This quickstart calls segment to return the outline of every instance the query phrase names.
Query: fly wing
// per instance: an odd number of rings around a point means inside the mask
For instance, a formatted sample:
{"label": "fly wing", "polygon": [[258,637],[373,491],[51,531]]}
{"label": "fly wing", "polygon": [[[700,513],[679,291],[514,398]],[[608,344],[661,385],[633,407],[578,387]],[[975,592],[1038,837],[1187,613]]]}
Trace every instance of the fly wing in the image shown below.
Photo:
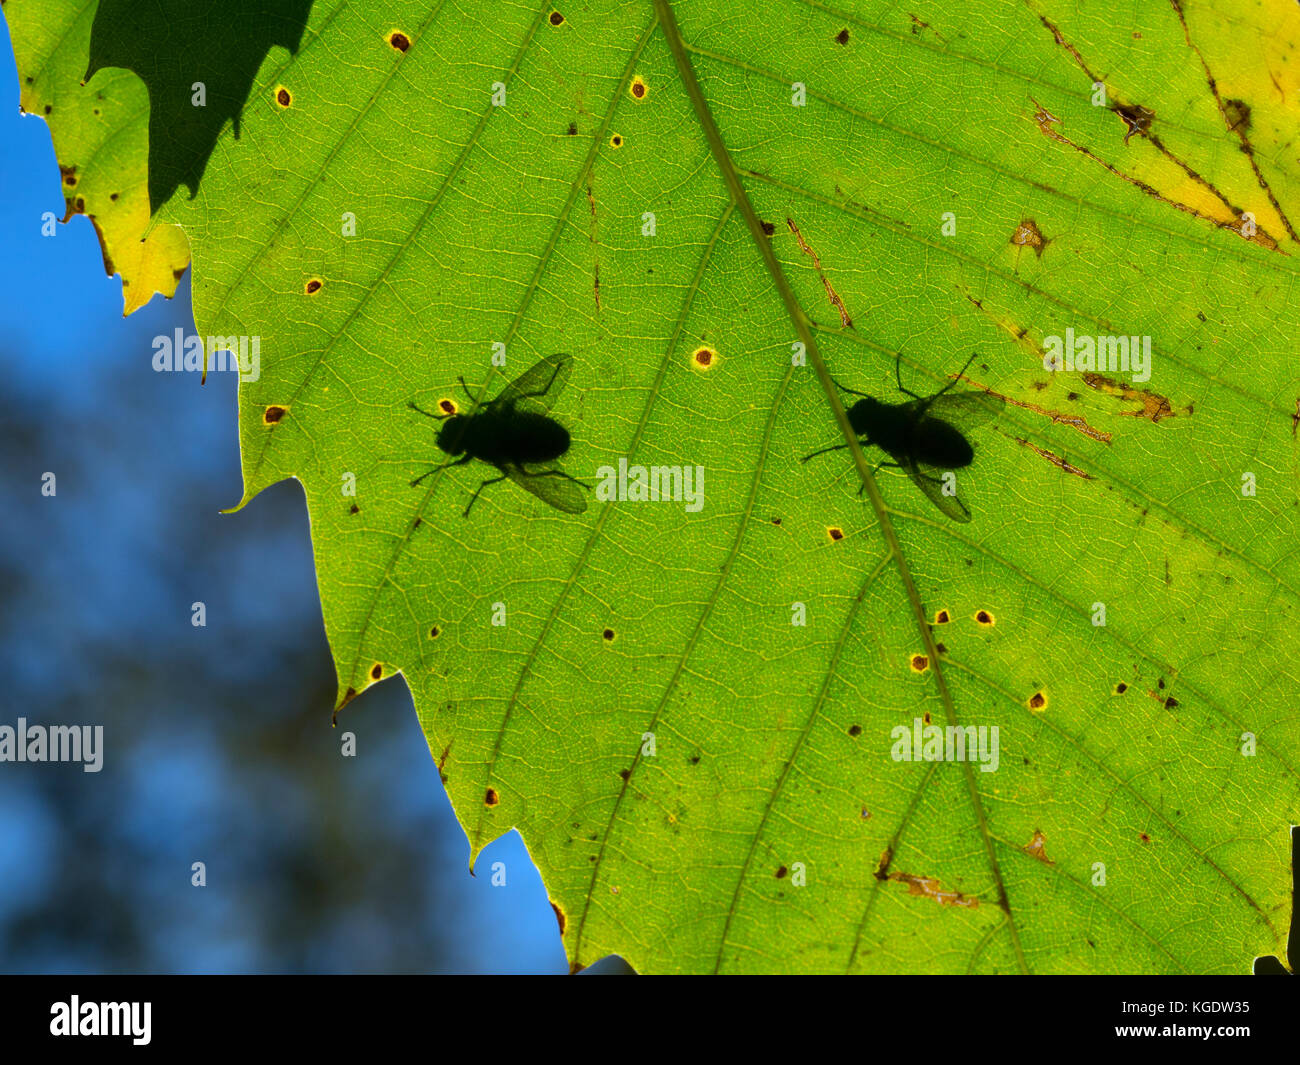
{"label": "fly wing", "polygon": [[1006,406],[1005,398],[992,393],[981,391],[964,391],[938,395],[933,400],[919,401],[925,404],[923,415],[944,421],[965,434],[998,416]]}
{"label": "fly wing", "polygon": [[917,486],[946,516],[959,523],[968,523],[971,519],[971,512],[956,494],[949,495],[944,493],[944,474],[952,471],[943,471],[924,463],[919,463],[911,456],[900,456],[899,464]]}
{"label": "fly wing", "polygon": [[548,413],[567,383],[572,367],[572,357],[565,353],[555,353],[540,360],[505,387],[493,401],[493,404],[507,402],[513,403],[516,409]]}
{"label": "fly wing", "polygon": [[502,467],[507,476],[515,483],[551,506],[566,513],[583,513],[588,507],[586,494],[581,483],[567,475],[553,462],[543,463],[531,463],[526,466],[512,464]]}

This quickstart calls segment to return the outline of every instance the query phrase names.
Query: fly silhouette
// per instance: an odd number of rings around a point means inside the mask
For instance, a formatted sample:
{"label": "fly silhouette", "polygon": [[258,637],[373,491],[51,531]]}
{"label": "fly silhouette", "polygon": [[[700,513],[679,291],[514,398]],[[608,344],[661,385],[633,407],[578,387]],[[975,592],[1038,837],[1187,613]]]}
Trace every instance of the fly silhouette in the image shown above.
{"label": "fly silhouette", "polygon": [[[902,403],[887,403],[831,380],[843,391],[860,397],[847,412],[850,424],[862,447],[877,446],[892,459],[878,465],[902,469],[929,499],[953,521],[970,522],[971,512],[956,494],[946,494],[944,473],[966,468],[973,463],[975,452],[965,433],[994,417],[1006,405],[1001,398],[982,391],[950,392],[977,356],[972,355],[959,374],[948,384],[929,397],[922,397],[901,386],[900,355],[895,367],[899,391],[912,398]],[[804,463],[817,455],[848,447],[844,442],[815,451],[803,458]]]}
{"label": "fly silhouette", "polygon": [[[450,467],[464,465],[476,459],[495,467],[500,475],[483,481],[476,489],[464,511],[465,518],[485,487],[509,479],[555,509],[574,514],[587,510],[587,498],[580,488],[589,486],[560,469],[556,461],[568,452],[571,441],[569,431],[548,414],[567,382],[573,362],[568,354],[558,353],[542,359],[505,387],[494,399],[466,414],[428,412],[409,401],[411,409],[443,423],[435,443],[444,453],[457,457],[425,472],[410,483],[414,487],[432,474]],[[458,379],[473,403],[474,396],[462,377]]]}

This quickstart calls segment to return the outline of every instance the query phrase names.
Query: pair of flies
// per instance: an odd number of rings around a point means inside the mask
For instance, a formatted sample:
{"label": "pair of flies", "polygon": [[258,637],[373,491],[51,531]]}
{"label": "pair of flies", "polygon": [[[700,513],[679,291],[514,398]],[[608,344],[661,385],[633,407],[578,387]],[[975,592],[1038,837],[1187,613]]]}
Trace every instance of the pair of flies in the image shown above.
{"label": "pair of flies", "polygon": [[[583,483],[562,470],[558,463],[572,444],[568,430],[550,416],[550,410],[567,383],[573,362],[568,354],[559,353],[545,357],[509,384],[496,397],[466,414],[426,412],[411,401],[410,408],[444,423],[435,439],[438,448],[453,459],[429,470],[411,482],[413,487],[437,471],[478,460],[495,468],[498,475],[484,480],[473,494],[464,512],[466,518],[484,488],[508,479],[562,512],[581,513],[588,507]],[[862,447],[877,446],[890,458],[879,465],[902,469],[925,495],[949,518],[968,523],[971,513],[957,495],[946,490],[944,474],[971,465],[975,452],[965,433],[996,415],[1003,405],[1001,398],[981,391],[951,392],[976,356],[972,356],[959,375],[933,395],[925,398],[903,388],[898,363],[895,367],[899,390],[911,399],[892,404],[834,382],[844,391],[860,397],[848,411],[848,420]],[[849,446],[843,442],[814,452],[802,460]],[[460,383],[474,403],[475,398],[462,377]]]}

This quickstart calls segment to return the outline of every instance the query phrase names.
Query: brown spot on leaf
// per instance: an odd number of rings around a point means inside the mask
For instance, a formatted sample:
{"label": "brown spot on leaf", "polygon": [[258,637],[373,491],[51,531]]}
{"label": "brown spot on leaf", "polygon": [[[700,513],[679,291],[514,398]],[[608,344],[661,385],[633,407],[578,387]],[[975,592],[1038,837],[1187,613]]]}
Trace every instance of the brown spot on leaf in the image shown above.
{"label": "brown spot on leaf", "polygon": [[787,225],[796,238],[802,251],[811,257],[815,269],[822,282],[830,302],[837,310],[841,318],[843,328],[853,328],[853,323],[842,300],[823,272],[819,257],[805,241],[797,226],[792,219],[786,218]]}
{"label": "brown spot on leaf", "polygon": [[[1278,250],[1278,242],[1261,227],[1255,225],[1250,232],[1246,231],[1242,212],[1217,188],[1201,174],[1169,150],[1155,133],[1149,130],[1145,133],[1148,141],[1197,185],[1211,194],[1222,204],[1231,217],[1227,219],[1207,213],[1187,203],[1171,199],[1148,183],[1122,171],[1106,160],[1099,157],[1088,148],[1071,140],[1056,129],[1062,120],[1049,112],[1035,100],[1035,121],[1042,134],[1059,143],[1069,147],[1100,166],[1113,176],[1166,205],[1219,228],[1231,230],[1240,236],[1272,251]],[[1249,140],[1242,132],[1237,133],[1259,181],[1293,239],[1298,239],[1267,182],[1259,171]],[[1212,79],[1210,84],[1222,111],[1222,104]],[[1172,1],[1177,11],[1177,0]]]}
{"label": "brown spot on leaf", "polygon": [[1226,99],[1223,104],[1223,114],[1230,130],[1241,133],[1249,131],[1251,123],[1251,110],[1248,104],[1239,99]]}
{"label": "brown spot on leaf", "polygon": [[1082,376],[1084,383],[1090,388],[1126,401],[1136,401],[1142,404],[1142,410],[1121,412],[1121,416],[1129,416],[1146,418],[1157,424],[1163,418],[1175,416],[1171,403],[1167,398],[1148,389],[1139,389],[1097,373],[1086,372]]}
{"label": "brown spot on leaf", "polygon": [[[1095,428],[1089,425],[1083,416],[1057,412],[1003,395],[980,383],[963,376],[962,379],[993,396],[998,397],[1015,406],[1049,418],[1053,424],[1064,424],[1092,439],[1109,444],[1112,440],[1112,434]],[[1078,393],[1071,393],[1069,398],[1078,399]]]}
{"label": "brown spot on leaf", "polygon": [[1047,857],[1045,849],[1046,839],[1044,833],[1040,830],[1036,830],[1033,835],[1030,842],[1024,848],[1025,852],[1030,855],[1049,865],[1055,864],[1052,860]]}
{"label": "brown spot on leaf", "polygon": [[1127,128],[1123,141],[1127,144],[1132,135],[1136,133],[1145,136],[1156,116],[1154,111],[1141,105],[1135,104],[1117,104],[1114,108],[1115,112],[1125,124]]}
{"label": "brown spot on leaf", "polygon": [[1016,442],[1048,461],[1064,472],[1078,476],[1084,479],[1093,479],[1092,475],[1081,469],[1072,465],[1071,463],[1049,451],[1039,447],[1022,438],[1015,437]]}
{"label": "brown spot on leaf", "polygon": [[345,707],[357,696],[358,692],[356,688],[350,686],[346,690],[344,695],[341,701],[335,709],[332,716],[332,727],[336,725],[339,712]]}
{"label": "brown spot on leaf", "polygon": [[978,900],[955,891],[943,890],[937,878],[921,876],[902,872],[889,873],[886,879],[897,881],[907,885],[909,895],[929,898],[942,905],[969,908],[977,908]]}
{"label": "brown spot on leaf", "polygon": [[1029,247],[1033,249],[1037,257],[1041,257],[1045,248],[1050,241],[1044,237],[1035,220],[1026,217],[1018,224],[1010,239],[1011,244],[1020,247]]}

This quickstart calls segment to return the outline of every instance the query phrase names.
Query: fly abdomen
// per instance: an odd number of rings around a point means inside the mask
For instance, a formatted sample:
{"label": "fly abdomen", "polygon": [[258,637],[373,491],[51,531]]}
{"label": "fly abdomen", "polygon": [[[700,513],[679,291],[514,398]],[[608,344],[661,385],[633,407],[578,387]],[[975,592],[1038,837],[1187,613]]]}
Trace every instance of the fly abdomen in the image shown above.
{"label": "fly abdomen", "polygon": [[973,463],[974,453],[972,446],[960,431],[946,422],[936,418],[923,418],[914,428],[909,442],[908,451],[915,460],[941,469],[952,470],[965,468]]}
{"label": "fly abdomen", "polygon": [[566,453],[570,445],[570,434],[561,424],[543,414],[510,409],[497,414],[484,414],[477,418],[465,440],[466,450],[476,458],[494,465],[539,463],[557,459]]}

